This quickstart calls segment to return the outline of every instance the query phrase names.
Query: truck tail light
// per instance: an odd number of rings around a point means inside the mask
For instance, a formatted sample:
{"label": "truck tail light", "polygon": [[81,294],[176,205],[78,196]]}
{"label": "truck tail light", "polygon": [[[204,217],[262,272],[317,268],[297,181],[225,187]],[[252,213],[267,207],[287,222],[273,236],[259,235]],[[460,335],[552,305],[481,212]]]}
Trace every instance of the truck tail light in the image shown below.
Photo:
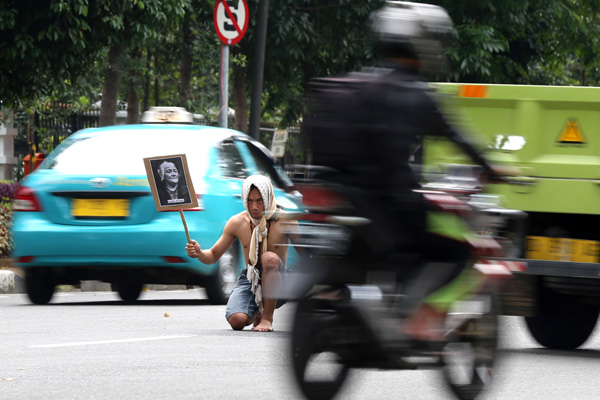
{"label": "truck tail light", "polygon": [[37,197],[34,192],[31,188],[25,186],[21,186],[17,191],[13,201],[13,208],[15,211],[28,212],[38,212],[42,210],[41,206]]}

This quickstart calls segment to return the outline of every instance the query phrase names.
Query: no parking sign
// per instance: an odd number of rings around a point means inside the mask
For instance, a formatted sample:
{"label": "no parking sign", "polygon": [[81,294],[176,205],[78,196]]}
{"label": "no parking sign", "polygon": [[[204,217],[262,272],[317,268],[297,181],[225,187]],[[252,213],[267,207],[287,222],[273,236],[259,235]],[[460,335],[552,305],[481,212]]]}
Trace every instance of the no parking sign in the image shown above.
{"label": "no parking sign", "polygon": [[248,6],[245,0],[217,0],[214,11],[214,24],[218,35],[221,41],[227,45],[233,45],[239,42],[243,37],[247,29],[249,17]]}

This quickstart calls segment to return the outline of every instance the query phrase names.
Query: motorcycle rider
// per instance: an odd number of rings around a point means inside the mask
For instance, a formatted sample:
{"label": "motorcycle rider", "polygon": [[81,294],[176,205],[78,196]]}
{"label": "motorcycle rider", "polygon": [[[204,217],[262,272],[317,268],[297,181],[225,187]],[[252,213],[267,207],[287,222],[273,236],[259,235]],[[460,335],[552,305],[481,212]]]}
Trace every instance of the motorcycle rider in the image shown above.
{"label": "motorcycle rider", "polygon": [[[467,242],[429,232],[432,222],[427,216],[427,204],[422,195],[414,190],[420,188],[420,180],[411,166],[413,150],[420,145],[424,136],[444,137],[455,143],[490,176],[497,176],[500,171],[488,163],[467,137],[450,124],[440,109],[431,91],[426,85],[424,75],[442,72],[445,66],[443,38],[453,33],[453,23],[443,8],[431,5],[395,1],[391,1],[371,15],[370,23],[375,49],[388,69],[365,82],[357,109],[346,110],[348,116],[361,115],[360,128],[363,144],[354,147],[355,153],[349,155],[347,165],[336,165],[336,173],[321,175],[323,179],[359,189],[365,196],[355,204],[373,223],[380,241],[393,240],[395,248],[410,249],[426,256],[427,266],[420,265],[409,286],[407,298],[412,305],[410,315],[402,325],[404,333],[418,340],[443,340],[442,325],[449,305],[447,287],[464,269],[470,257],[470,248]],[[305,124],[310,131],[312,122],[309,117]]]}

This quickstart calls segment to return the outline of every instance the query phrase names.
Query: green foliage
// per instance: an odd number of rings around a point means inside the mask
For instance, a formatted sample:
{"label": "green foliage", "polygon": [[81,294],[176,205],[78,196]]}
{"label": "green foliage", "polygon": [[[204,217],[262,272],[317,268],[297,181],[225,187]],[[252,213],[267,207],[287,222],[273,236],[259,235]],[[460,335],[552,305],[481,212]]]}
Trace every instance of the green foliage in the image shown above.
{"label": "green foliage", "polygon": [[[212,107],[217,108],[219,103],[218,99],[220,91],[219,86],[221,55],[221,44],[214,29],[213,18],[214,2],[207,0],[192,0],[186,12],[191,14],[190,26],[192,40],[191,44],[193,58],[192,67],[191,98],[187,107],[191,112],[205,114]],[[230,64],[246,62],[241,55],[234,56],[234,52],[230,50]],[[178,104],[172,96],[164,104]],[[179,60],[172,57],[171,61],[177,62]]]}
{"label": "green foliage", "polygon": [[270,113],[280,110],[283,126],[296,122],[302,113],[304,89],[311,79],[320,76],[326,76],[357,69],[373,61],[371,46],[366,30],[366,21],[371,12],[383,4],[382,0],[342,0],[334,2],[323,0],[280,0],[275,4],[271,4],[269,9],[263,99],[265,112]]}
{"label": "green foliage", "polygon": [[12,208],[11,203],[1,202],[0,205],[0,255],[5,255],[9,254],[13,246],[12,241],[10,235],[10,227],[12,215]]}
{"label": "green foliage", "polygon": [[[166,19],[159,18],[152,22],[138,23],[139,27],[132,30],[145,33],[130,43],[129,47],[139,50],[135,57],[131,52],[123,58],[123,81],[127,82],[142,95],[143,83],[148,82],[154,86],[150,94],[151,98],[150,105],[180,105],[195,113],[205,113],[208,108],[218,105],[219,88],[220,44],[213,25],[213,16],[214,2],[206,0],[170,0],[171,8]],[[183,17],[187,17],[191,40],[187,43],[192,49],[191,97],[187,104],[179,104],[179,91],[183,29]],[[120,98],[126,99],[128,87],[123,85]],[[143,26],[152,27],[152,33],[144,31]]]}
{"label": "green foliage", "polygon": [[5,106],[12,108],[19,104],[34,102],[46,97],[60,97],[67,93],[89,88],[92,83],[96,94],[102,91],[97,81],[102,81],[107,46],[117,43],[132,46],[147,45],[161,39],[165,31],[177,24],[184,12],[188,0],[130,0],[124,1],[102,0],[52,0],[39,2],[16,0],[8,0],[0,3],[0,98]]}
{"label": "green foliage", "polygon": [[462,82],[509,83],[516,84],[593,85],[600,85],[597,63],[600,52],[599,38],[600,30],[600,0],[470,0],[460,1],[442,0],[428,2],[445,7],[456,25],[459,40],[447,49],[452,66],[451,80]]}
{"label": "green foliage", "polygon": [[88,13],[87,0],[55,0],[40,2],[9,0],[0,2],[0,98],[5,106],[11,107],[16,104],[38,99],[55,91],[64,92],[68,91],[68,82],[76,80],[79,76],[84,75],[87,67],[93,59],[101,43],[94,41]]}
{"label": "green foliage", "polygon": [[4,255],[9,254],[12,248],[12,241],[9,232],[13,210],[12,209],[12,200],[19,184],[11,181],[1,181],[0,184],[0,255]]}
{"label": "green foliage", "polygon": [[[123,83],[119,97],[125,101],[130,86],[141,96],[151,85],[149,105],[180,105],[213,119],[220,92],[221,45],[213,26],[214,0],[5,0],[0,3],[0,100],[6,109],[20,104],[26,112],[25,125],[34,112],[49,103],[68,103],[75,109],[86,109],[99,99],[107,67],[107,52],[110,45],[119,44],[126,48],[122,61]],[[444,6],[455,22],[458,40],[448,47],[448,57],[452,65],[450,80],[466,82],[577,85],[600,85],[600,0],[433,0],[424,2]],[[295,123],[302,117],[305,85],[314,77],[332,75],[375,63],[365,23],[370,13],[384,4],[384,0],[270,0],[262,102],[263,120],[277,122],[281,128]],[[247,67],[246,88],[250,94],[259,0],[248,0],[250,23],[246,35],[239,44],[231,47],[230,67],[241,65]],[[191,49],[192,65],[190,97],[186,104],[179,104],[179,90],[184,29],[190,29],[187,44]],[[41,131],[43,150],[51,148],[50,139]]]}

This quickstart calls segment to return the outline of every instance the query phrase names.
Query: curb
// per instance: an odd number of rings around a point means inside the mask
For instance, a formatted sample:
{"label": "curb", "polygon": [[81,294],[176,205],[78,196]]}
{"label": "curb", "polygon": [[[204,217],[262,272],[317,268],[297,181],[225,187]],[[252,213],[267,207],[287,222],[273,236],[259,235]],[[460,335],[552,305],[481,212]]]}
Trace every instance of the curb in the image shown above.
{"label": "curb", "polygon": [[10,270],[0,269],[0,294],[26,293],[25,289],[25,285],[24,278]]}
{"label": "curb", "polygon": [[[25,280],[23,276],[9,269],[0,269],[0,294],[22,294],[26,293]],[[65,291],[80,291],[84,292],[103,291],[112,291],[110,283],[108,283],[97,281],[81,281],[81,288],[68,287],[66,286],[56,290]],[[188,286],[182,285],[170,285],[148,284],[150,285],[145,285],[144,290],[160,291],[179,290],[186,290]]]}

